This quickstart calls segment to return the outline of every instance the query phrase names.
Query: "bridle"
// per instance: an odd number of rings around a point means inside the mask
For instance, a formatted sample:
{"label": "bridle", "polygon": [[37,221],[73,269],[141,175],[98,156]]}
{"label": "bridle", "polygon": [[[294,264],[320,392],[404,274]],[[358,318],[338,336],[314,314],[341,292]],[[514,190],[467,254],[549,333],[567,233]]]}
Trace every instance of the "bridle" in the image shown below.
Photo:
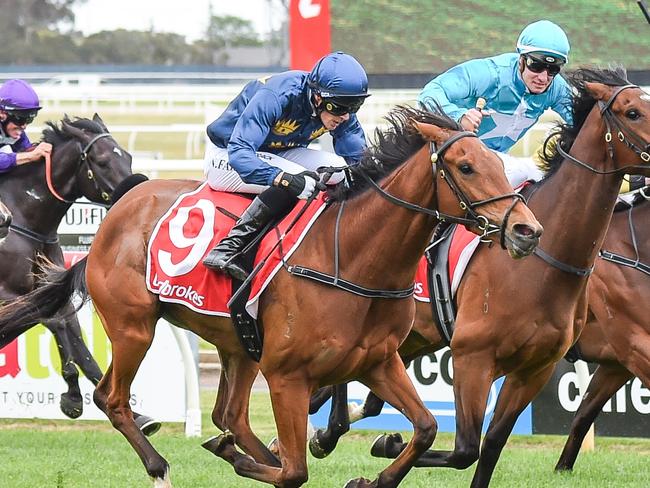
{"label": "bridle", "polygon": [[[471,201],[457,183],[445,160],[444,155],[451,145],[464,137],[478,137],[476,133],[468,131],[464,131],[454,134],[437,148],[433,140],[430,144],[432,168],[434,179],[434,191],[438,199],[437,182],[438,176],[446,182],[458,201],[460,207],[465,213],[465,217],[459,217],[443,213],[439,211],[420,206],[403,200],[390,194],[383,189],[364,172],[360,172],[363,177],[378,193],[391,202],[399,206],[421,213],[433,216],[441,222],[456,223],[470,227],[477,227],[482,233],[480,237],[484,238],[493,233],[500,232],[500,245],[505,250],[505,232],[510,214],[519,201],[526,203],[525,198],[520,194],[514,192],[477,201]],[[500,226],[490,223],[487,218],[476,211],[478,207],[507,198],[512,198],[513,202],[506,211]]]}
{"label": "bridle", "polygon": [[[78,170],[82,170],[85,164],[87,178],[91,181],[103,200],[108,204],[111,198],[111,193],[102,189],[90,165],[89,154],[90,149],[97,140],[108,137],[112,137],[110,133],[101,133],[92,138],[84,147],[80,149],[79,166]],[[62,197],[54,187],[52,175],[52,165],[51,158],[48,154],[45,158],[46,166],[46,180],[49,191],[56,199],[65,203],[74,203],[74,200],[68,200]]]}
{"label": "bridle", "polygon": [[[611,111],[611,106],[619,94],[626,89],[639,88],[636,84],[628,84],[623,86],[618,87],[610,97],[607,102],[598,101],[598,105],[607,130],[604,137],[607,144],[608,155],[612,160],[614,157],[614,149],[612,131],[612,127],[616,130],[618,140],[623,143],[641,158],[646,163],[650,163],[650,143],[646,142],[634,132],[625,124]],[[600,174],[604,175],[618,173],[624,173],[631,169],[647,169],[648,165],[628,165],[621,168],[610,170],[599,170],[580,160],[569,154],[558,143],[557,148],[558,153],[564,158],[596,174]]]}
{"label": "bridle", "polygon": [[[637,135],[612,112],[611,107],[617,96],[624,90],[639,87],[633,84],[627,84],[617,88],[606,102],[598,101],[600,112],[606,126],[605,140],[609,157],[613,160],[614,156],[614,149],[612,133],[612,127],[616,130],[618,140],[623,143],[641,158],[646,163],[650,162],[650,144]],[[630,169],[648,169],[649,165],[628,165],[621,168],[610,170],[599,170],[571,155],[562,148],[561,143],[557,143],[557,152],[564,158],[579,166],[599,175],[606,175],[625,172]],[[587,277],[593,272],[594,266],[587,268],[580,268],[564,263],[549,255],[538,246],[533,253],[552,266],[565,272],[581,277]],[[554,135],[551,134],[546,142]]]}

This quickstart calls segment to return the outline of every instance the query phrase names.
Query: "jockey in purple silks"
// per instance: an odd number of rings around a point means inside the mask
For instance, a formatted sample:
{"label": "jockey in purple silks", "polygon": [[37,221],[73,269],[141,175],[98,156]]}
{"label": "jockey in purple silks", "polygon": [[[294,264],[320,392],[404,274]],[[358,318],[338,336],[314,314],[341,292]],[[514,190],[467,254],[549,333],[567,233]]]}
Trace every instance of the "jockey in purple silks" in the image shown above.
{"label": "jockey in purple silks", "polygon": [[39,160],[47,154],[51,153],[52,145],[43,141],[30,151],[32,145],[25,131],[26,126],[33,121],[41,108],[38,96],[30,85],[22,79],[12,79],[5,82],[0,88],[0,173],[6,172],[21,164]]}

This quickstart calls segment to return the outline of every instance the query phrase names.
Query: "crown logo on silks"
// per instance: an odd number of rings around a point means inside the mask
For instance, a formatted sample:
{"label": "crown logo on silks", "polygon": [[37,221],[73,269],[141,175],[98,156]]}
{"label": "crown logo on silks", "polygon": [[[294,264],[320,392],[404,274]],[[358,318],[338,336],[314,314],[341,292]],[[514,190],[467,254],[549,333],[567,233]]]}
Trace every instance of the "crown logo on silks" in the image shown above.
{"label": "crown logo on silks", "polygon": [[318,129],[313,131],[310,135],[309,138],[309,140],[313,140],[319,137],[324,134],[328,130],[324,127],[322,127]]}
{"label": "crown logo on silks", "polygon": [[272,131],[274,134],[283,136],[284,135],[288,135],[295,131],[300,126],[297,121],[293,120],[280,120],[273,126]]}

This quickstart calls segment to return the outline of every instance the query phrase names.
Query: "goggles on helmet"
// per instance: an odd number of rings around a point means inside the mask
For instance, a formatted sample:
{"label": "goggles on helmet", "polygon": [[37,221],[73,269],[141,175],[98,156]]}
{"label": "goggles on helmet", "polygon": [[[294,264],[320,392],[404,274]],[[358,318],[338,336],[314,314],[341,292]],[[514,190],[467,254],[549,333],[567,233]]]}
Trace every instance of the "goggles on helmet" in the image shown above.
{"label": "goggles on helmet", "polygon": [[32,123],[38,114],[38,110],[6,110],[7,116],[6,122],[7,121],[19,126],[22,125],[26,125]]}
{"label": "goggles on helmet", "polygon": [[352,97],[346,97],[340,96],[338,97],[323,97],[322,102],[322,108],[326,111],[333,115],[340,116],[347,114],[352,114],[357,112],[363,104],[365,100],[366,96]]}
{"label": "goggles on helmet", "polygon": [[564,63],[556,58],[555,57],[541,54],[539,55],[527,54],[523,55],[526,68],[527,68],[534,73],[541,73],[545,70],[551,78],[556,76],[561,70]]}

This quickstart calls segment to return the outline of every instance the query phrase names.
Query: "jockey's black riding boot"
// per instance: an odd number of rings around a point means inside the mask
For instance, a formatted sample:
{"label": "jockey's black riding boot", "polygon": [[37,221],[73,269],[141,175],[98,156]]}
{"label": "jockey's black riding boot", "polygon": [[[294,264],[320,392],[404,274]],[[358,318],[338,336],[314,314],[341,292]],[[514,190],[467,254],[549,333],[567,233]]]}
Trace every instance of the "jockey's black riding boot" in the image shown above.
{"label": "jockey's black riding boot", "polygon": [[239,263],[238,256],[243,249],[261,232],[265,225],[272,220],[285,214],[295,201],[282,189],[271,187],[255,198],[244,212],[225,238],[220,241],[208,254],[203,260],[203,264],[208,268],[220,270],[227,273],[236,279],[243,281],[248,277],[249,272]]}

